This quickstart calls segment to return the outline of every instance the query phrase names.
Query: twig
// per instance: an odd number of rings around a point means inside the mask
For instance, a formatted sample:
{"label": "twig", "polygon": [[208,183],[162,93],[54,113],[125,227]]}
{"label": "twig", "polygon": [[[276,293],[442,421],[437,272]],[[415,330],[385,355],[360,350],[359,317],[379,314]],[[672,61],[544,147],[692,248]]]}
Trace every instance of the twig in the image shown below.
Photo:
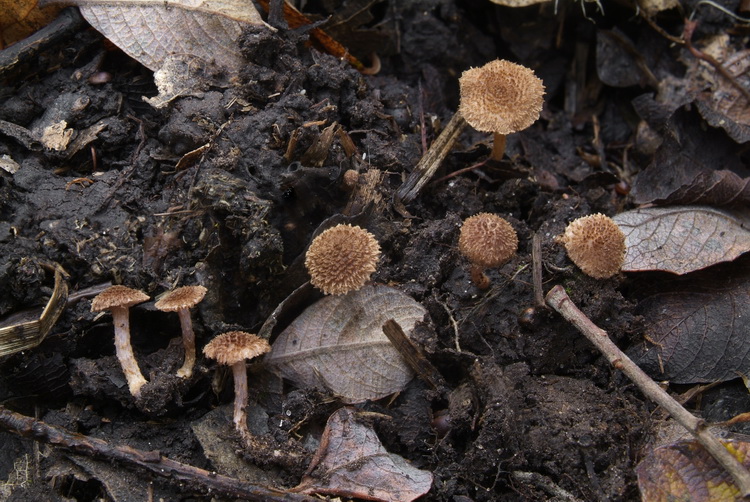
{"label": "twig", "polygon": [[532,240],[532,273],[534,297],[534,302],[537,307],[544,307],[545,305],[543,291],[543,265],[542,261],[543,257],[542,252],[542,238],[540,232],[538,231],[534,233]]}
{"label": "twig", "polygon": [[293,502],[314,502],[318,499],[277,489],[252,484],[233,478],[217,474],[163,457],[158,451],[144,451],[125,446],[113,446],[104,440],[70,432],[62,427],[53,426],[27,416],[16,413],[0,405],[0,427],[18,435],[60,447],[74,453],[113,462],[117,462],[142,469],[180,484],[196,486],[204,491],[232,498],[239,498],[258,501]]}
{"label": "twig", "polygon": [[407,179],[395,193],[393,199],[394,208],[404,216],[409,217],[404,205],[415,199],[423,187],[432,177],[455,143],[467,124],[461,114],[456,112],[443,130],[420,160]]}
{"label": "twig", "polygon": [[606,332],[594,324],[571,300],[561,285],[557,285],[546,294],[546,302],[579,330],[608,360],[615,368],[620,370],[638,386],[644,395],[666,410],[673,418],[695,436],[698,441],[731,476],[739,490],[746,497],[750,495],[750,473],[708,429],[704,421],[689,412],[647,375],[626,355],[612,342]]}
{"label": "twig", "polygon": [[418,375],[435,389],[445,388],[446,384],[442,376],[435,367],[431,364],[422,351],[404,332],[400,325],[394,319],[389,319],[382,327],[384,333],[388,338],[391,343],[398,351],[405,361]]}

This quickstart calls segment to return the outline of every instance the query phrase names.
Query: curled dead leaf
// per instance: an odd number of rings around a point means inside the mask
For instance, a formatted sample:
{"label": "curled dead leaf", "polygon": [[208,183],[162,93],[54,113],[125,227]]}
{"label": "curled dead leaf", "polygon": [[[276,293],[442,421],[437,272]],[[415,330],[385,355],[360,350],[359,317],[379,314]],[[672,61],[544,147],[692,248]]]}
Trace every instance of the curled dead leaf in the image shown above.
{"label": "curled dead leaf", "polygon": [[328,390],[346,402],[352,403],[378,399],[403,389],[413,377],[412,371],[382,331],[382,326],[390,319],[394,319],[407,334],[411,332],[416,322],[422,320],[426,312],[422,305],[396,289],[381,285],[367,286],[345,295],[325,297],[309,307],[278,336],[264,361],[272,371],[302,387]]}

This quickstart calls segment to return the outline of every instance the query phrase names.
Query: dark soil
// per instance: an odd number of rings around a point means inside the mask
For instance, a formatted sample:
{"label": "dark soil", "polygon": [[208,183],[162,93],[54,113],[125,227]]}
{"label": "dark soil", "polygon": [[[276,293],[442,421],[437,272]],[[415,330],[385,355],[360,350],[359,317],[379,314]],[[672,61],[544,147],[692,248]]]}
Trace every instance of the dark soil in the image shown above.
{"label": "dark soil", "polygon": [[[347,63],[308,45],[306,30],[249,30],[241,42],[248,62],[235,87],[214,88],[156,111],[140,99],[155,93],[150,72],[106,44],[98,33],[85,29],[6,76],[0,92],[0,119],[32,129],[50,108],[64,110],[69,126],[79,131],[104,119],[106,126],[92,144],[74,155],[35,149],[0,133],[0,151],[21,165],[16,173],[0,172],[0,317],[46,303],[52,282],[46,264],[57,262],[69,273],[72,293],[111,281],[142,289],[152,297],[181,284],[203,284],[210,291],[192,315],[200,348],[217,333],[236,328],[256,332],[279,304],[307,279],[301,258],[315,231],[331,217],[348,218],[375,233],[384,253],[373,280],[400,288],[428,308],[429,321],[414,335],[451,388],[442,394],[416,380],[396,398],[361,406],[393,418],[375,422],[386,448],[436,476],[427,500],[558,500],[548,487],[553,484],[581,500],[639,500],[634,468],[651,432],[651,407],[565,321],[533,302],[532,235],[542,236],[544,290],[561,283],[582,310],[624,347],[638,340],[641,331],[632,292],[649,288],[622,275],[603,281],[592,280],[573,266],[553,240],[573,218],[595,212],[612,215],[630,206],[627,185],[650,162],[652,151],[635,141],[638,119],[630,100],[654,90],[640,80],[621,87],[604,86],[596,71],[616,71],[595,59],[600,32],[617,27],[630,35],[658,78],[681,71],[679,52],[624,4],[608,5],[601,15],[593,3],[511,9],[483,1],[419,0],[372,2],[372,18],[363,26],[345,25],[336,36],[364,61],[376,50],[383,64],[377,76],[363,76]],[[131,309],[133,345],[148,383],[137,402],[130,395],[113,352],[111,316],[91,313],[88,298],[71,303],[40,347],[0,359],[0,399],[9,408],[80,433],[164,455],[195,466],[278,486],[295,486],[309,461],[327,416],[339,406],[333,397],[283,386],[257,369],[251,384],[260,394],[250,413],[251,429],[266,436],[270,448],[286,447],[298,454],[271,461],[265,451],[241,451],[230,421],[231,379],[215,377],[215,365],[200,357],[195,376],[186,382],[173,376],[182,359],[177,316],[156,311],[151,301]],[[507,159],[431,184],[407,208],[414,218],[405,218],[391,207],[392,196],[457,107],[459,73],[500,56],[534,67],[548,89],[542,118],[528,130],[508,137]],[[151,489],[155,499],[212,499],[164,480],[1,434],[0,479],[6,479],[25,453],[38,482],[16,487],[8,500],[144,500]],[[461,220],[482,211],[504,215],[519,233],[519,254],[503,267],[488,271],[493,286],[485,292],[474,288],[456,246]],[[491,137],[468,128],[434,179],[486,160]],[[349,168],[379,180],[364,206],[340,181]],[[322,18],[340,9],[339,2],[310,2],[306,9]],[[682,19],[672,11],[659,22],[674,33]],[[204,145],[210,146],[191,162],[175,167],[183,155]],[[111,81],[96,85],[87,78],[97,70],[111,73]],[[324,128],[336,122],[345,133],[325,142]],[[200,429],[218,445],[198,439]],[[85,107],[65,105],[81,99]]]}

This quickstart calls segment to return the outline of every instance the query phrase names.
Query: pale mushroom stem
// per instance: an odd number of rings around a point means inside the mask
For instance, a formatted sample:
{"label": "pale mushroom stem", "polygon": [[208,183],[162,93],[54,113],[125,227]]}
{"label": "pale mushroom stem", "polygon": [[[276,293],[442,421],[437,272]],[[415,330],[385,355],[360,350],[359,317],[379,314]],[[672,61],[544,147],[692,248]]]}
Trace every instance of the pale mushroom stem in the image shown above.
{"label": "pale mushroom stem", "polygon": [[137,398],[141,388],[147,381],[142,374],[140,370],[132,349],[130,338],[129,311],[128,307],[113,307],[110,309],[112,314],[114,327],[116,355],[120,363],[128,385],[130,393]]}
{"label": "pale mushroom stem", "polygon": [[196,358],[195,340],[190,311],[188,308],[178,309],[178,313],[182,330],[182,336],[185,354],[184,355],[184,362],[182,366],[177,372],[177,376],[181,378],[191,378]]}
{"label": "pale mushroom stem", "polygon": [[471,280],[475,285],[478,289],[485,290],[489,288],[490,284],[490,280],[484,272],[484,268],[477,265],[472,264],[470,268],[470,274]]}
{"label": "pale mushroom stem", "polygon": [[248,439],[250,435],[247,424],[246,408],[248,397],[247,370],[245,360],[233,363],[232,368],[234,381],[235,395],[233,419],[236,428],[243,439]]}
{"label": "pale mushroom stem", "polygon": [[503,157],[505,152],[506,146],[506,134],[494,133],[493,148],[490,157],[493,160],[500,161]]}

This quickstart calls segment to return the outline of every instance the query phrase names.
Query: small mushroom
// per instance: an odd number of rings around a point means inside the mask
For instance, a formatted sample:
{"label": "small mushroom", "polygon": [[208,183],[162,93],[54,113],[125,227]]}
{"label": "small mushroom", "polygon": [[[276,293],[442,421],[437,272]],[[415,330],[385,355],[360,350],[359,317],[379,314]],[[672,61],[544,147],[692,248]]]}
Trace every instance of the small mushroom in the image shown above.
{"label": "small mushroom", "polygon": [[204,297],[207,291],[205,287],[199,285],[197,286],[185,286],[177,288],[168,293],[155,303],[155,307],[159,310],[167,312],[177,312],[180,320],[182,332],[182,336],[185,353],[183,366],[177,371],[177,376],[181,378],[191,378],[195,362],[195,337],[192,324],[190,309],[199,303]]}
{"label": "small mushroom", "polygon": [[462,225],[459,238],[459,251],[471,262],[471,280],[479,289],[487,289],[490,284],[489,278],[485,275],[484,270],[488,268],[498,267],[510,260],[517,250],[518,244],[517,234],[509,222],[497,215],[489,213],[480,213],[466,219]]}
{"label": "small mushroom", "polygon": [[133,352],[130,340],[129,311],[130,307],[148,300],[149,296],[141,291],[120,285],[116,285],[108,288],[94,298],[91,305],[91,311],[96,312],[106,310],[111,312],[114,326],[116,355],[122,367],[130,392],[133,396],[138,397],[142,386],[147,383],[139,368]]}
{"label": "small mushroom", "polygon": [[460,101],[459,112],[470,125],[479,131],[495,133],[491,159],[501,160],[505,150],[506,135],[523,130],[535,122],[539,117],[543,106],[545,89],[542,80],[537,77],[532,70],[524,66],[504,60],[494,60],[479,68],[472,68],[463,72],[459,80],[460,90]]}
{"label": "small mushroom", "polygon": [[311,277],[311,284],[321,290],[326,294],[338,295],[359,289],[367,282],[374,271],[380,255],[380,247],[374,236],[365,229],[347,224],[339,224],[324,231],[313,240],[306,254],[305,265]]}
{"label": "small mushroom", "polygon": [[252,359],[269,351],[271,347],[266,340],[255,335],[240,331],[231,331],[220,335],[213,339],[204,347],[203,352],[208,358],[215,359],[219,364],[231,366],[234,380],[235,394],[233,421],[243,439],[249,439],[251,436],[247,426],[246,409],[248,398],[248,390],[246,364],[245,360]]}
{"label": "small mushroom", "polygon": [[626,250],[624,234],[614,220],[602,214],[597,213],[579,218],[570,223],[563,234],[556,239],[563,244],[570,258],[585,274],[597,279],[604,279],[612,277],[619,272],[623,264]]}

